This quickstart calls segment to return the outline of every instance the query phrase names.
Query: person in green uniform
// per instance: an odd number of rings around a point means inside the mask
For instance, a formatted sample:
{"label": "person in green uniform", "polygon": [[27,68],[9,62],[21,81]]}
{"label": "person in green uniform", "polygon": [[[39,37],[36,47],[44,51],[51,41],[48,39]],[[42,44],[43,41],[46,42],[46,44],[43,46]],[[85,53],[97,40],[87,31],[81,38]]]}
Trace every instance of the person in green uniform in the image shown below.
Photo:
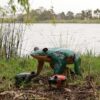
{"label": "person in green uniform", "polygon": [[58,74],[59,75],[63,74],[65,70],[67,65],[70,64],[74,64],[74,73],[77,75],[81,75],[80,64],[81,66],[81,60],[80,55],[76,53],[73,51],[69,50],[65,48],[47,48],[39,49],[37,46],[36,48],[35,46],[34,51],[31,52],[31,55],[32,57],[37,59],[38,61],[37,71],[36,76],[39,75],[43,68],[44,62],[48,62],[50,63],[50,67],[53,69],[54,73],[54,74]]}

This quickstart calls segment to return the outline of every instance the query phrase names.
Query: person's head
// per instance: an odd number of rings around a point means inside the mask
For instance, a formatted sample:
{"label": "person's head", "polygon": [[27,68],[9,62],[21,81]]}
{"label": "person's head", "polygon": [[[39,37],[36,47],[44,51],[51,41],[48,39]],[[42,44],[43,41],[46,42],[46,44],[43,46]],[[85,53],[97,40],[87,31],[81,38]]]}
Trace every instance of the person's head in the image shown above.
{"label": "person's head", "polygon": [[[46,56],[46,52],[49,50],[47,48],[39,49],[37,46],[36,48],[35,46],[34,51],[31,52],[31,56],[37,59],[37,58],[40,59],[38,58],[43,59],[42,57]],[[40,56],[41,54],[41,58]]]}
{"label": "person's head", "polygon": [[39,47],[34,47],[34,51],[40,50],[39,49]]}

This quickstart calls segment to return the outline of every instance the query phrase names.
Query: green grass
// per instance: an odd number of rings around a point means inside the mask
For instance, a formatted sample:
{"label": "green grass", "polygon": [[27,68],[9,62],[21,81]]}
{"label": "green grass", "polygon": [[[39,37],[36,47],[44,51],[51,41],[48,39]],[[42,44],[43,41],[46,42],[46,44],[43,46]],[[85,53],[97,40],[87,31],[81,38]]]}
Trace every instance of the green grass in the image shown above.
{"label": "green grass", "polygon": [[[33,59],[22,58],[19,58],[15,59],[11,59],[8,61],[7,61],[4,59],[0,60],[0,80],[1,82],[0,86],[0,90],[4,90],[9,88],[9,85],[13,83],[14,76],[19,73],[24,72],[30,72],[36,70],[36,66],[35,68],[36,64],[36,61],[33,61]],[[5,79],[2,79],[3,78]]]}
{"label": "green grass", "polygon": [[16,74],[20,72],[27,71],[31,71],[35,69],[35,65],[36,65],[35,61],[33,61],[33,59],[20,58],[18,59],[11,59],[8,61],[4,60],[0,60],[0,76],[4,76],[8,78],[10,78]]}
{"label": "green grass", "polygon": [[[0,85],[0,90],[5,90],[10,88],[10,86],[13,82],[14,76],[19,73],[23,72],[27,72],[36,71],[37,61],[30,58],[29,59],[27,58],[17,58],[15,59],[11,59],[8,61],[7,61],[4,59],[0,59],[0,82],[1,80]],[[82,58],[82,64],[81,66],[83,70],[83,76],[84,78],[80,78],[74,82],[78,82],[81,83],[81,82],[89,73],[95,77],[95,81],[97,85],[100,85],[100,80],[99,82],[100,78],[100,57],[91,56],[89,57],[86,55],[84,55],[80,58]],[[45,63],[46,68],[45,66],[43,70],[42,69],[42,73],[43,75],[47,74],[45,75],[49,75],[53,72],[52,70],[47,63],[46,65]],[[3,84],[2,82],[2,78],[4,77]],[[90,66],[90,70],[89,68]]]}
{"label": "green grass", "polygon": [[99,84],[100,86],[100,56],[97,57],[93,56],[89,56],[86,55],[82,56],[82,63],[81,67],[82,67],[84,73],[83,74],[85,78],[87,75],[91,75],[94,76],[96,84]]}
{"label": "green grass", "polygon": [[88,19],[84,20],[80,19],[70,19],[68,20],[69,19],[65,20],[60,19],[62,20],[48,20],[40,21],[28,22],[31,23],[51,23],[55,24],[60,23],[76,23],[76,24],[78,23],[83,24],[81,23],[86,24],[100,24],[100,20],[98,19]]}
{"label": "green grass", "polygon": [[[82,19],[67,19],[65,20],[66,19],[62,20],[64,19],[57,20],[59,19],[51,20],[53,19],[49,20],[45,20],[41,21],[43,20],[37,20],[39,21],[30,19],[28,20],[26,19],[22,22],[25,23],[54,23],[52,24],[61,23],[81,23],[85,24],[83,23],[88,24],[100,24],[100,19],[84,19],[86,20]],[[10,23],[14,22],[17,23],[21,23],[16,20],[18,19],[5,18],[4,20],[3,18],[3,23]],[[2,23],[2,18],[0,18],[0,23]]]}

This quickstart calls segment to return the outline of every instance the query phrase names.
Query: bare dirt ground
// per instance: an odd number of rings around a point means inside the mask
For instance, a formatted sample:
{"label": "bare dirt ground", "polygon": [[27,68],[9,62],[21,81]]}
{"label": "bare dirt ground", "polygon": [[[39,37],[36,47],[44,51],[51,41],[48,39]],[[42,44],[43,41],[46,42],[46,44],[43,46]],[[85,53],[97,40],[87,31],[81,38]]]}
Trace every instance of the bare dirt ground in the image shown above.
{"label": "bare dirt ground", "polygon": [[66,86],[62,87],[58,89],[55,87],[49,88],[48,85],[47,78],[49,77],[43,77],[41,76],[39,77],[34,80],[33,80],[31,84],[23,87],[17,88],[14,86],[10,89],[6,91],[0,91],[0,100],[100,100],[100,86],[93,86],[95,85],[91,82],[93,81],[85,81],[87,82],[83,85],[80,85],[70,84]]}

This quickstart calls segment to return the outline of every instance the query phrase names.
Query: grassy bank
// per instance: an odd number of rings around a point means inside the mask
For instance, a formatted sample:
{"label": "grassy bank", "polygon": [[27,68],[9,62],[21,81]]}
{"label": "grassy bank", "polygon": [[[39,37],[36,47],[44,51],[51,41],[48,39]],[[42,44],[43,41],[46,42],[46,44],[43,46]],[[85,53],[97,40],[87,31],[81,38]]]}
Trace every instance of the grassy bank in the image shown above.
{"label": "grassy bank", "polygon": [[86,20],[76,19],[73,19],[69,20],[50,20],[40,21],[36,21],[32,23],[77,23],[90,24],[99,24],[100,22],[100,20],[98,19],[90,19]]}
{"label": "grassy bank", "polygon": [[[18,58],[14,59],[10,59],[9,61],[7,61],[4,59],[0,59],[0,90],[5,90],[10,88],[11,84],[13,84],[13,81],[14,77],[17,73],[24,72],[30,72],[36,70],[36,66],[37,64],[36,60],[35,60],[28,58]],[[97,85],[100,85],[100,57],[96,57],[92,56],[88,57],[89,56],[82,56],[82,66],[81,64],[83,75],[83,79],[80,79],[80,81],[84,81],[82,80],[89,74],[95,77],[95,81]],[[49,74],[47,73],[51,74],[49,73],[53,71],[48,67],[44,67],[43,72],[42,70],[42,74]]]}
{"label": "grassy bank", "polygon": [[85,77],[89,75],[94,77],[96,84],[100,85],[100,56],[96,57],[94,56],[90,56],[84,55],[86,56],[82,56],[82,62],[81,66],[83,70],[83,77]]}
{"label": "grassy bank", "polygon": [[19,58],[15,59],[11,59],[8,61],[7,61],[4,59],[0,59],[0,90],[4,89],[5,90],[11,87],[9,87],[12,83],[13,85],[13,80],[15,75],[22,72],[29,72],[35,70],[35,68],[36,62],[34,61],[33,63],[33,59],[22,58]]}
{"label": "grassy bank", "polygon": [[49,20],[30,20],[32,19],[26,20],[26,19],[23,21],[19,21],[16,19],[12,19],[8,18],[10,19],[6,18],[4,19],[0,19],[0,23],[14,23],[12,22],[19,23],[80,23],[93,24],[100,24],[100,19],[83,19],[85,20],[81,19],[73,19],[67,20],[69,19],[65,20],[61,20],[63,19],[57,20],[58,19],[52,20],[53,19]]}

